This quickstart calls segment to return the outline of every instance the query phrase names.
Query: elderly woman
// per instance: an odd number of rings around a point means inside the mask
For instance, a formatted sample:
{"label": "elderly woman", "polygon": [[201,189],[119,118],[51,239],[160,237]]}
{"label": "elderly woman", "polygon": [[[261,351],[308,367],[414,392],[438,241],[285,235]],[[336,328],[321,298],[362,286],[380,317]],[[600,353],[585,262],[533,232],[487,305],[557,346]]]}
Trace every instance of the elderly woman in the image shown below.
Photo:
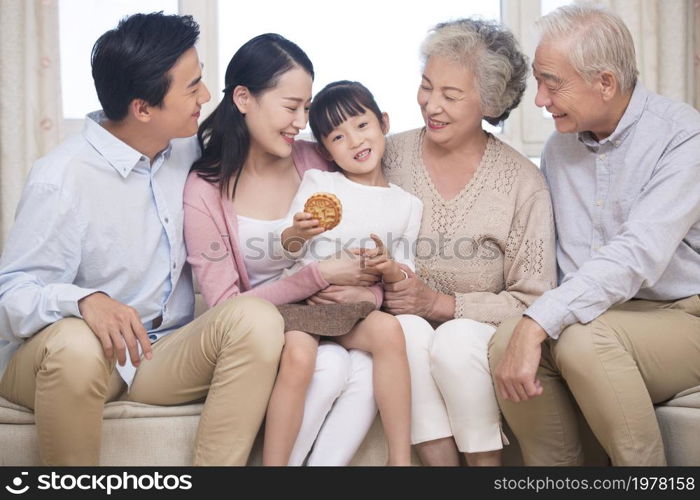
{"label": "elderly woman", "polygon": [[554,232],[549,191],[537,167],[519,153],[482,129],[482,118],[494,125],[502,123],[519,103],[525,88],[527,63],[511,33],[496,23],[466,19],[436,25],[423,44],[424,68],[417,96],[426,127],[390,137],[384,159],[386,178],[423,200],[424,210],[417,248],[416,274],[406,270],[410,278],[385,287],[385,308],[399,317],[405,333],[412,379],[412,438],[424,465],[458,465],[461,451],[469,465],[500,465],[504,439],[487,359],[488,342],[502,320],[520,314],[537,297],[555,285]]}

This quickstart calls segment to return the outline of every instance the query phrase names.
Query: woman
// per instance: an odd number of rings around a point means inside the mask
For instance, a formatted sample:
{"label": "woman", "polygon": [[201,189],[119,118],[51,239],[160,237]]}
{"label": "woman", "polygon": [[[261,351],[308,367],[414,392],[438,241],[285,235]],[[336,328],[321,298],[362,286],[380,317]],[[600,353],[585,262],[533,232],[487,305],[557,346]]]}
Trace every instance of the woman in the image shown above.
{"label": "woman", "polygon": [[[312,143],[295,141],[294,137],[306,126],[314,73],[312,63],[298,46],[276,34],[265,34],[251,39],[234,54],[226,70],[224,97],[216,109],[201,125],[198,134],[202,148],[202,157],[195,163],[185,188],[185,235],[189,261],[207,305],[213,306],[237,294],[256,295],[278,305],[301,301],[321,291],[342,301],[379,303],[377,287],[359,286],[373,284],[378,277],[362,268],[359,259],[344,256],[308,265],[294,275],[281,279],[283,271],[294,263],[281,255],[275,255],[273,238],[284,219],[304,171],[311,168],[328,169],[328,164],[320,157]],[[305,404],[291,409],[301,426],[296,442],[280,443],[291,451],[290,465],[301,465],[316,438],[316,446],[307,463],[317,465],[346,465],[354,455],[377,413],[372,393],[371,358],[359,351],[346,351],[335,343],[319,346],[316,367]],[[289,352],[281,360],[280,371],[288,368],[295,353]],[[331,285],[351,285],[337,293]]]}
{"label": "woman", "polygon": [[495,125],[503,122],[518,104],[525,89],[527,64],[512,35],[501,26],[490,22],[465,19],[436,25],[423,44],[424,66],[418,99],[426,127],[391,137],[383,160],[387,179],[417,196],[425,204],[417,248],[416,271],[409,279],[386,287],[384,307],[400,319],[406,338],[412,381],[412,441],[425,465],[459,465],[459,449],[469,465],[500,465],[503,440],[500,419],[487,361],[487,346],[496,326],[505,318],[519,314],[538,296],[555,284],[554,232],[549,194],[541,173],[530,161],[482,129],[482,118]]}

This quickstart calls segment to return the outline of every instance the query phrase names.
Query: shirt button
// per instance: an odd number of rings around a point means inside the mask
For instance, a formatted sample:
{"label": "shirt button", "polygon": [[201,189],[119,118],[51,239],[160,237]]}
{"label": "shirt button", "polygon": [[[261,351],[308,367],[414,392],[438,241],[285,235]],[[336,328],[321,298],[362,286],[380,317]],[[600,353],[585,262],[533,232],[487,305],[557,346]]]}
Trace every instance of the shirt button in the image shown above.
{"label": "shirt button", "polygon": [[599,159],[601,160],[605,160],[606,156],[605,154],[601,154],[600,156],[599,154]]}
{"label": "shirt button", "polygon": [[598,251],[600,248],[600,246],[597,246],[597,245],[593,247],[593,249],[594,251]]}
{"label": "shirt button", "polygon": [[599,199],[597,201],[596,199],[595,205],[598,206],[602,206],[603,204],[603,200]]}
{"label": "shirt button", "polygon": [[169,223],[169,218],[166,217],[165,219],[164,217],[164,221],[166,224]]}
{"label": "shirt button", "polygon": [[617,141],[614,141],[614,144],[617,148],[620,144],[620,141],[619,140],[615,140]]}

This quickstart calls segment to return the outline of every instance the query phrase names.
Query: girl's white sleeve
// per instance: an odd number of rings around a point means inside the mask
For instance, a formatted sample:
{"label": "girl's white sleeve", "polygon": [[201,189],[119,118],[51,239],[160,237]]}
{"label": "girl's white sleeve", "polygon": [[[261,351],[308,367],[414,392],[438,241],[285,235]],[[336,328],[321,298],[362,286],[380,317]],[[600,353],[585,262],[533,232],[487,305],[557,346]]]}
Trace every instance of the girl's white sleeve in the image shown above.
{"label": "girl's white sleeve", "polygon": [[391,255],[397,262],[407,265],[411,270],[415,271],[415,261],[417,241],[422,219],[423,204],[416,196],[410,195],[411,199],[410,210],[405,231],[401,238],[396,241],[391,250]]}

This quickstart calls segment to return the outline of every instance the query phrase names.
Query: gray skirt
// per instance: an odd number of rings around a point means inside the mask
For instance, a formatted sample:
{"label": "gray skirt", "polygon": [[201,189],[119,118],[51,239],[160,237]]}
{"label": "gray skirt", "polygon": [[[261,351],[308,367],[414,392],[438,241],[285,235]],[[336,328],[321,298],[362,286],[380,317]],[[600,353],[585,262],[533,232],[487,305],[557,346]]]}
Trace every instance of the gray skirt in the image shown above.
{"label": "gray skirt", "polygon": [[375,304],[366,301],[357,303],[308,305],[301,303],[276,306],[285,321],[285,332],[294,330],[322,336],[340,336],[350,332],[355,325],[375,310]]}

